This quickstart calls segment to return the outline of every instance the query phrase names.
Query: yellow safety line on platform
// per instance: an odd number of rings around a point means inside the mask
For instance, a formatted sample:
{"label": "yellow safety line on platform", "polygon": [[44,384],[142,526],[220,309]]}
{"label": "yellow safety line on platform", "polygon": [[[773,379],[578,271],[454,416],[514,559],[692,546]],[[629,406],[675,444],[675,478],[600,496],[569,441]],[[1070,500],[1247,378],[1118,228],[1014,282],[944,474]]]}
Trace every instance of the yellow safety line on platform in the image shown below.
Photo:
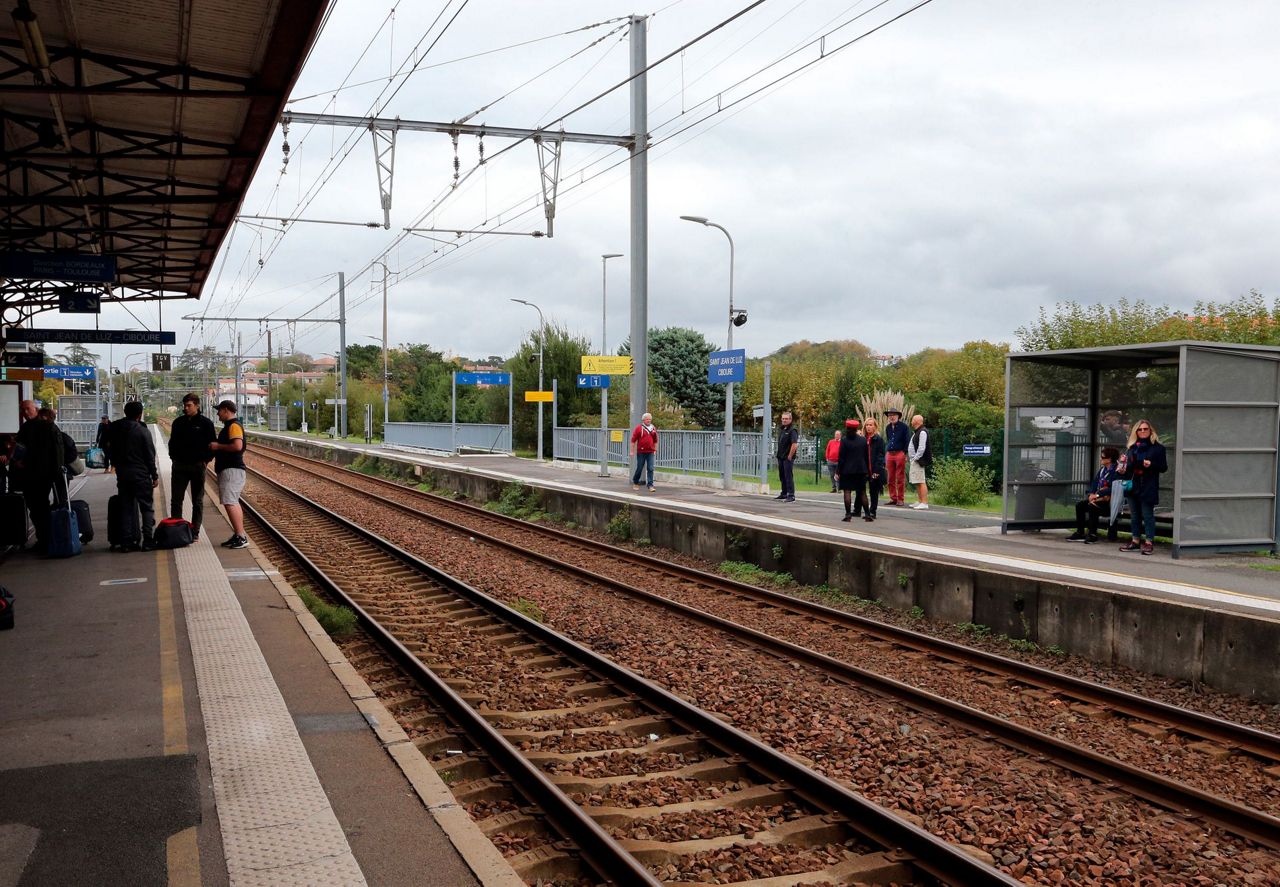
{"label": "yellow safety line on platform", "polygon": [[168,883],[171,887],[201,887],[202,883],[197,838],[197,828],[193,826],[168,837],[166,848]]}
{"label": "yellow safety line on platform", "polygon": [[176,626],[171,578],[167,552],[160,550],[155,552],[157,567],[157,599],[159,615],[161,674],[163,704],[164,754],[186,754],[188,750],[186,725],[185,704],[177,650]]}

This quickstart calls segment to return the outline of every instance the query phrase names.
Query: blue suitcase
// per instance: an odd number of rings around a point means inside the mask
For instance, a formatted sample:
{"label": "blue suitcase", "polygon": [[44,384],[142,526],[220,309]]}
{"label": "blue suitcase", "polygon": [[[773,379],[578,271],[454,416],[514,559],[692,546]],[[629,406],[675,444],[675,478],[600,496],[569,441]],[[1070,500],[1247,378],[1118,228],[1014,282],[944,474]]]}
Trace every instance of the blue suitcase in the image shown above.
{"label": "blue suitcase", "polygon": [[78,524],[75,512],[68,507],[59,507],[52,510],[50,518],[50,533],[48,543],[48,556],[52,558],[66,558],[81,554],[82,549]]}

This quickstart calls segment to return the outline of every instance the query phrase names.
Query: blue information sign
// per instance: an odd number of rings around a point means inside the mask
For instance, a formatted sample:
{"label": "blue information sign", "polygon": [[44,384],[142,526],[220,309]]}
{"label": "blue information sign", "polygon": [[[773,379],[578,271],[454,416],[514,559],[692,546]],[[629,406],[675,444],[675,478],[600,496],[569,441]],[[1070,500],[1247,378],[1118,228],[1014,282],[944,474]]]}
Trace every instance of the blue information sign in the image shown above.
{"label": "blue information sign", "polygon": [[73,366],[52,365],[43,367],[44,379],[86,380],[94,378],[94,367],[88,366]]}
{"label": "blue information sign", "polygon": [[28,342],[131,345],[176,345],[176,333],[172,331],[121,330],[27,328],[14,327],[8,329],[5,334],[9,341]]}
{"label": "blue information sign", "polygon": [[962,455],[966,457],[979,457],[991,455],[991,444],[964,444]]}
{"label": "blue information sign", "polygon": [[116,257],[111,255],[63,253],[37,253],[11,252],[0,254],[0,276],[8,278],[67,281],[71,282],[110,283],[116,280]]}
{"label": "blue information sign", "polygon": [[708,377],[708,382],[714,384],[734,383],[745,381],[745,349],[735,349],[726,351],[714,352],[709,356]]}
{"label": "blue information sign", "polygon": [[457,372],[455,382],[459,385],[509,385],[511,381],[511,373],[499,372]]}
{"label": "blue information sign", "polygon": [[576,387],[580,389],[597,389],[602,388],[606,389],[610,387],[610,376],[606,375],[592,374],[579,374],[575,377],[577,382]]}
{"label": "blue information sign", "polygon": [[300,408],[304,406],[303,401],[293,401],[292,404],[293,407]]}

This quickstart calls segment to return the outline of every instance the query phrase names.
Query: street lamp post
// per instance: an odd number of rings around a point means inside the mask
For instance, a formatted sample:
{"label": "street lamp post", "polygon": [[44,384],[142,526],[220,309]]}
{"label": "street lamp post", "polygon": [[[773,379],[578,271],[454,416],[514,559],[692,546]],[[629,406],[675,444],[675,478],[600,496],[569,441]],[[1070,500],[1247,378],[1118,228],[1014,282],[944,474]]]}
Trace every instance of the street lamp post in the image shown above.
{"label": "street lamp post", "polygon": [[[538,385],[539,392],[543,391],[543,355],[545,339],[545,323],[541,309],[533,303],[525,300],[512,298],[511,301],[534,308],[538,312],[539,320]],[[540,462],[543,457],[543,401],[539,400],[537,412],[537,458]]]}
{"label": "street lamp post", "polygon": [[[728,231],[722,226],[703,217],[686,215],[679,218],[718,229],[728,238],[730,252],[729,275],[729,307],[726,350],[733,350],[733,326],[744,324],[746,317],[745,312],[736,313],[733,305],[734,277],[734,242]],[[732,479],[733,433],[733,382],[728,382],[726,387],[723,454],[722,459],[722,484],[725,491],[730,488]]]}
{"label": "street lamp post", "polygon": [[[599,471],[599,477],[609,477],[608,460],[608,387],[601,388],[601,437],[599,451],[600,466]],[[602,325],[601,356],[605,355],[607,351],[607,261],[612,258],[619,258],[624,254],[602,254]]]}

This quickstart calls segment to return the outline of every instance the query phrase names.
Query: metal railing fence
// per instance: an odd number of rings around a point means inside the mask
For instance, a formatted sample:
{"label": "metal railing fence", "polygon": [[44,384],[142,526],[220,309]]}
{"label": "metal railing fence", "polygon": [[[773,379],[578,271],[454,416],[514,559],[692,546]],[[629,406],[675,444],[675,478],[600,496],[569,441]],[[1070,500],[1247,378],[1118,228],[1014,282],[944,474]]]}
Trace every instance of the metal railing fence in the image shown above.
{"label": "metal railing fence", "polygon": [[[661,470],[717,476],[720,472],[724,434],[718,431],[659,430],[659,443],[655,467]],[[553,430],[553,459],[599,464],[600,428],[558,427]],[[733,432],[733,474],[737,477],[759,479],[763,436],[760,432]],[[607,452],[609,464],[629,466],[629,429],[609,429]],[[620,432],[621,440],[611,439]]]}
{"label": "metal railing fence", "polygon": [[384,442],[389,445],[396,445],[450,452],[459,449],[481,450],[491,452],[511,452],[511,437],[510,428],[507,424],[465,423],[452,424],[445,422],[388,422],[385,427]]}

